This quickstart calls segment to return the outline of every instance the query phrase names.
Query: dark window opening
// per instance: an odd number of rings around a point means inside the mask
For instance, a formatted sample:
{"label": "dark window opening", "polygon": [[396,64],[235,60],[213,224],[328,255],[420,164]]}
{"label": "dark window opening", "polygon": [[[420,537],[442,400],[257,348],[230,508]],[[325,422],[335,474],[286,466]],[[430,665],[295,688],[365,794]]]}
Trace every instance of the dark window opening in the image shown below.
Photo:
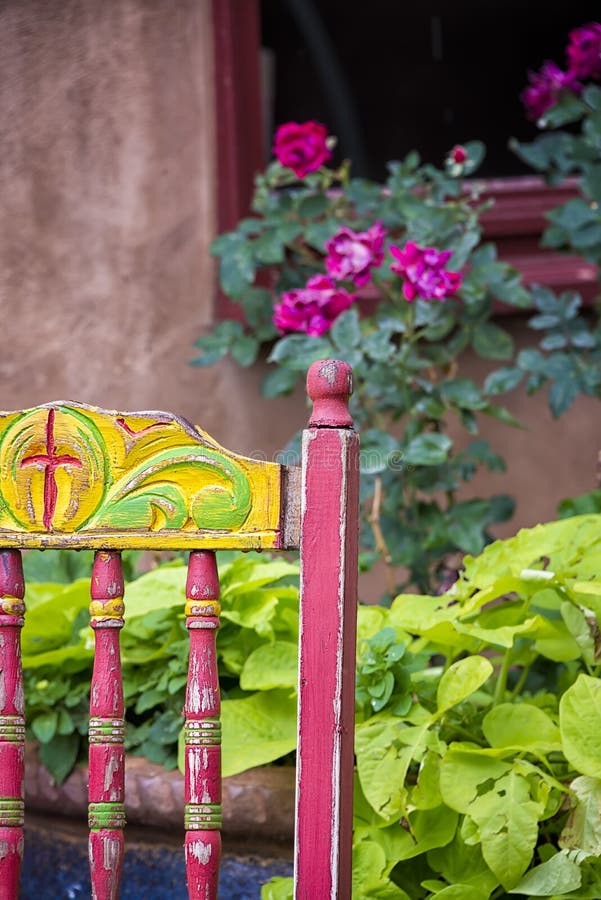
{"label": "dark window opening", "polygon": [[424,0],[418,4],[391,0],[261,0],[262,42],[272,59],[272,107],[269,114],[273,124],[314,119],[323,122],[339,138],[338,159],[352,157],[354,174],[383,180],[386,160],[399,159],[416,148],[424,161],[441,165],[451,146],[476,138],[486,143],[487,155],[479,174],[489,177],[520,175],[529,171],[507,147],[510,136],[529,141],[539,132],[526,120],[519,96],[527,82],[527,70],[538,70],[547,58],[563,67],[569,30],[601,17],[599,3],[578,1],[566,5],[518,0]]}

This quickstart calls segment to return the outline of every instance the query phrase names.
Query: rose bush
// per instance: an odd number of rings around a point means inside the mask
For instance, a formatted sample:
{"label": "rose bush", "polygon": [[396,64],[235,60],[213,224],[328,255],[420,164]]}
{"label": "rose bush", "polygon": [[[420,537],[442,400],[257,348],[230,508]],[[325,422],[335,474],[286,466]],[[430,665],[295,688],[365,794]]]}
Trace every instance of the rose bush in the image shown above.
{"label": "rose bush", "polygon": [[[443,170],[421,165],[416,154],[389,166],[390,176],[385,186],[351,177],[348,163],[336,168],[320,163],[332,142],[314,123],[279,128],[274,146],[277,158],[257,179],[253,215],[214,243],[224,291],[242,305],[247,324],[225,320],[199,342],[201,366],[213,363],[229,351],[239,364],[251,365],[263,345],[268,346],[273,367],[263,387],[267,397],[289,392],[313,360],[327,356],[343,357],[355,370],[353,413],[362,429],[363,565],[369,565],[382,556],[387,564],[387,592],[392,596],[403,573],[402,582],[433,589],[449,572],[445,559],[456,550],[477,552],[488,539],[488,526],[511,515],[513,501],[504,495],[482,500],[459,500],[457,493],[462,482],[470,480],[480,466],[499,470],[504,463],[478,435],[478,415],[489,415],[511,423],[511,416],[489,398],[487,389],[462,376],[458,357],[468,346],[491,361],[513,358],[513,339],[491,319],[494,298],[522,307],[531,302],[515,271],[497,260],[494,246],[480,246],[478,185],[467,187],[461,178],[476,169],[484,150],[477,142],[453,150]],[[457,417],[473,438],[457,449],[446,432],[450,417]]]}
{"label": "rose bush", "polygon": [[[580,392],[601,395],[601,331],[580,313],[581,300],[571,293],[558,297],[544,288],[524,289],[518,272],[498,260],[494,245],[481,243],[482,185],[473,179],[485,151],[478,141],[451,147],[442,168],[421,164],[417,153],[388,165],[389,176],[383,185],[352,177],[349,162],[328,166],[334,141],[319,122],[285,124],[278,129],[274,146],[276,159],[257,177],[251,215],[213,243],[213,253],[220,258],[220,284],[225,293],[242,306],[244,321],[224,321],[196,343],[201,352],[195,364],[211,365],[228,353],[241,365],[251,365],[264,348],[272,367],[262,386],[266,397],[289,393],[312,361],[329,356],[342,357],[354,367],[356,385],[351,409],[362,432],[362,560],[367,567],[380,557],[387,563],[387,593],[392,596],[400,581],[429,591],[452,576],[457,553],[478,552],[490,538],[490,526],[510,516],[514,505],[508,496],[461,500],[460,489],[480,468],[503,469],[504,462],[477,433],[482,415],[517,424],[495,398],[525,382],[528,394],[548,385],[551,410],[556,417],[565,411]],[[554,178],[581,171],[585,196],[552,213],[545,243],[583,251],[588,258],[601,262],[601,90],[585,81],[598,76],[601,26],[594,22],[570,33],[566,70],[547,62],[522,95],[528,114],[551,127],[582,118],[582,136],[547,135],[532,145],[515,145],[522,157]],[[492,314],[496,302],[537,311],[529,323],[535,333],[532,347],[515,354],[512,336]],[[470,348],[494,367],[482,384],[465,377],[461,355]],[[447,430],[451,418],[459,421],[469,436],[455,446]]]}

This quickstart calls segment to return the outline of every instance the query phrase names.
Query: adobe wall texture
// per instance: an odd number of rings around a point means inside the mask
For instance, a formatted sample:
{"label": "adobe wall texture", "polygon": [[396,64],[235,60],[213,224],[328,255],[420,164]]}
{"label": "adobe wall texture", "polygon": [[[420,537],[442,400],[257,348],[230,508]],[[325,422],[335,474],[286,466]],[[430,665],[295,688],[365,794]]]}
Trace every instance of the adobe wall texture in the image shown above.
{"label": "adobe wall texture", "polygon": [[[193,340],[210,321],[215,284],[213,263],[207,251],[215,230],[217,187],[210,0],[4,0],[0,5],[0,295],[2,314],[2,352],[0,356],[0,408],[15,409],[54,399],[72,399],[120,409],[166,408],[195,420],[233,450],[272,454],[305,419],[306,409],[301,391],[290,401],[264,401],[259,396],[261,367],[242,373],[229,363],[207,371],[188,367]],[[523,433],[492,422],[484,427],[495,448],[509,459],[509,473],[479,479],[474,486],[482,493],[506,490],[519,496],[518,522],[525,525],[553,515],[557,499],[593,487],[596,453],[601,441],[597,404],[583,400],[558,424],[552,422],[545,404],[516,395],[511,410],[529,426]],[[481,361],[466,359],[462,374],[484,371]]]}

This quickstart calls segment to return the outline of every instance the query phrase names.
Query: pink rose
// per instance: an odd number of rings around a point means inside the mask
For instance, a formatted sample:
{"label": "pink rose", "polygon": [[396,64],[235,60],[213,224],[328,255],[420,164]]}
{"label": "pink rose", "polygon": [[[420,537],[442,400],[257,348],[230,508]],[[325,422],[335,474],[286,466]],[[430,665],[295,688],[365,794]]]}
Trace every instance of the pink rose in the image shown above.
{"label": "pink rose", "polygon": [[301,332],[314,336],[320,336],[329,330],[337,317],[352,305],[356,297],[341,289],[327,275],[316,275],[309,279],[305,288],[297,289],[283,293],[281,302],[274,307],[273,321],[281,334]]}
{"label": "pink rose", "polygon": [[450,250],[442,251],[429,247],[423,248],[413,242],[408,242],[403,249],[391,245],[390,251],[397,261],[391,265],[391,271],[400,275],[404,279],[403,292],[406,299],[411,302],[418,297],[427,300],[435,299],[441,301],[456,293],[461,285],[462,279],[461,273],[446,270],[445,266],[452,254]]}
{"label": "pink rose", "polygon": [[331,158],[331,153],[327,145],[328,132],[324,125],[314,121],[309,121],[304,123],[290,122],[282,125],[277,129],[274,140],[273,153],[282,165],[293,170],[297,178],[301,179],[309,173],[315,171],[325,162]]}
{"label": "pink rose", "polygon": [[535,121],[541,118],[547,110],[555,104],[564,90],[577,94],[581,93],[582,87],[573,71],[564,72],[554,62],[546,62],[538,73],[529,72],[530,85],[522,92],[521,99],[525,107],[528,118]]}
{"label": "pink rose", "polygon": [[333,278],[339,280],[351,279],[357,287],[363,286],[371,279],[370,269],[380,266],[383,260],[383,244],[386,233],[381,222],[376,222],[371,228],[364,232],[356,232],[346,226],[342,228],[326,243],[325,248],[327,252],[325,263],[328,274]]}
{"label": "pink rose", "polygon": [[459,145],[455,145],[450,152],[449,158],[453,164],[461,165],[467,161],[468,157],[467,152],[463,146]]}
{"label": "pink rose", "polygon": [[566,51],[569,64],[569,70],[576,77],[582,79],[601,79],[601,24],[593,22],[571,31],[569,35],[569,43]]}

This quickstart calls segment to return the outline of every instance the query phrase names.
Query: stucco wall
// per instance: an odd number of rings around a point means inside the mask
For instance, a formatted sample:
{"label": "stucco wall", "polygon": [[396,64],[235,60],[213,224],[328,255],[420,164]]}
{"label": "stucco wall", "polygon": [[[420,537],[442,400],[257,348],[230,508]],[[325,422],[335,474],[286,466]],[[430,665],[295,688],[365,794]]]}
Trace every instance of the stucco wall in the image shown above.
{"label": "stucco wall", "polygon": [[1,406],[11,408],[33,404],[44,398],[78,398],[108,406],[135,408],[173,406],[190,415],[197,405],[198,375],[186,366],[192,336],[211,315],[212,263],[207,253],[215,221],[215,163],[210,0],[16,0],[0,3],[0,175],[2,207],[0,222],[0,294],[2,305],[3,351],[0,357]]}

